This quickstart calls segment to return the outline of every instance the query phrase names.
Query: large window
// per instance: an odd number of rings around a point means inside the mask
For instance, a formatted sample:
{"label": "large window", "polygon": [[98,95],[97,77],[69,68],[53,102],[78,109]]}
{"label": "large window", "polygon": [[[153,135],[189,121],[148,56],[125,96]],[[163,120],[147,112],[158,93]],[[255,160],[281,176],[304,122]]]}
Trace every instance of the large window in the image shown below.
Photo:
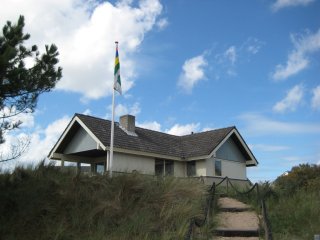
{"label": "large window", "polygon": [[187,163],[187,176],[195,176],[196,174],[196,162],[194,161],[190,161],[188,162]]}
{"label": "large window", "polygon": [[158,176],[173,176],[174,174],[174,162],[171,160],[156,159],[155,162],[155,175]]}
{"label": "large window", "polygon": [[222,170],[221,161],[219,160],[215,160],[215,176],[222,176]]}

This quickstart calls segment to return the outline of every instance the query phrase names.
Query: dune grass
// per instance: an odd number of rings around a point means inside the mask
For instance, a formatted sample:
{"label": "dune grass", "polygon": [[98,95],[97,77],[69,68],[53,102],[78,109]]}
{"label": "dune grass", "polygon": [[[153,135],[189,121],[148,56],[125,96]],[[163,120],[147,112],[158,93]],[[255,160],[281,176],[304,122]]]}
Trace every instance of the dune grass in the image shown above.
{"label": "dune grass", "polygon": [[[268,215],[271,225],[272,235],[273,233],[273,239],[286,240],[292,240],[313,239],[315,234],[320,234],[320,192],[319,188],[320,178],[311,181],[313,187],[304,187],[298,188],[293,191],[288,192],[287,188],[280,188],[276,185],[268,182],[263,182],[259,183],[260,196],[266,200],[267,210]],[[229,195],[238,199],[252,206],[257,212],[261,212],[260,203],[258,199],[256,189],[249,194],[239,194],[235,191],[229,188]],[[238,191],[242,191],[244,192],[249,189],[238,189]],[[226,192],[226,189],[222,188],[219,190]]]}
{"label": "dune grass", "polygon": [[205,198],[206,189],[204,185],[192,179],[158,178],[136,174],[121,175],[111,178],[107,176],[97,176],[91,177],[83,175],[76,175],[70,171],[63,171],[53,166],[46,166],[42,163],[35,168],[16,168],[13,173],[0,173],[0,239],[53,239],[57,240],[80,239],[92,240],[115,239],[183,239],[189,224],[189,219],[202,213],[202,208]]}

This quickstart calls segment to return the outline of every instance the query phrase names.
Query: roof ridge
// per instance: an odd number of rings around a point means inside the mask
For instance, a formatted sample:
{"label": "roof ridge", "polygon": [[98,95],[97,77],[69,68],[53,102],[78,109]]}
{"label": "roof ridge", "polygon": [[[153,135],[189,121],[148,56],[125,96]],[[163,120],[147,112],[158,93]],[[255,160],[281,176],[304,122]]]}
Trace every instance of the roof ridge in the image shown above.
{"label": "roof ridge", "polygon": [[111,120],[105,119],[103,118],[90,115],[83,114],[79,113],[75,113],[74,116],[80,116],[92,118],[105,121],[111,122]]}
{"label": "roof ridge", "polygon": [[222,130],[231,129],[229,130],[233,129],[236,129],[236,126],[233,125],[233,126],[226,127],[213,129],[200,132],[190,133],[192,134],[183,135],[180,137],[186,137],[190,136],[197,135],[205,133],[218,131]]}
{"label": "roof ridge", "polygon": [[136,128],[140,129],[154,132],[170,136],[176,137],[180,137],[182,136],[176,135],[175,135],[164,132],[151,129],[139,127],[136,126]]}

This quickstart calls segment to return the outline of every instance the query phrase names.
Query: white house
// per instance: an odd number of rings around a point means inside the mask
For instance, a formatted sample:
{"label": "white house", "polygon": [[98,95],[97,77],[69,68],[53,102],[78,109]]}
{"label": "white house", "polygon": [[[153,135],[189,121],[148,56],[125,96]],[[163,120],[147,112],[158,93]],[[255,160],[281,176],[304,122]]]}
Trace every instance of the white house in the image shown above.
{"label": "white house", "polygon": [[[215,180],[219,180],[223,177],[227,176],[235,180],[242,181],[247,181],[247,176],[246,171],[247,167],[257,166],[258,162],[241,136],[236,127],[230,127],[197,133],[193,133],[183,136],[177,136],[138,127],[135,126],[135,117],[130,115],[120,116],[120,123],[115,123],[114,140],[114,148],[113,171],[118,172],[128,172],[137,171],[143,174],[160,175],[170,175],[178,177],[202,177],[209,183]],[[91,164],[91,171],[95,172],[100,164],[106,171],[109,158],[110,135],[111,121],[80,114],[75,114],[65,130],[49,154],[50,159],[62,161],[62,167],[65,161],[72,162],[76,162],[79,169],[82,163]]]}

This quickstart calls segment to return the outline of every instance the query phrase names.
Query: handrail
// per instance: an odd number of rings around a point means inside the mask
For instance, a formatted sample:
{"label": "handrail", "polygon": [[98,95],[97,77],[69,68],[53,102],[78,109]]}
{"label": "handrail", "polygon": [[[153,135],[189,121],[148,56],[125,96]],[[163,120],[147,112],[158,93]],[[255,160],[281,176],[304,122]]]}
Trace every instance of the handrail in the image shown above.
{"label": "handrail", "polygon": [[[239,194],[248,194],[253,191],[254,187],[255,188],[257,189],[257,193],[258,205],[260,204],[260,205],[262,212],[263,222],[263,226],[265,234],[265,240],[273,240],[272,232],[271,229],[271,225],[267,214],[267,210],[265,202],[265,199],[261,197],[260,192],[259,186],[256,182],[248,191],[244,192],[241,192],[236,189],[228,177],[225,177],[229,183],[232,188]],[[224,178],[223,181],[225,180]]]}
{"label": "handrail", "polygon": [[201,219],[194,217],[191,218],[190,221],[189,227],[184,239],[187,240],[193,239],[192,238],[192,236],[194,229],[195,226],[200,227],[204,226],[204,224],[208,222],[210,217],[210,214],[213,214],[213,204],[215,192],[215,187],[216,189],[215,183],[213,183],[209,190],[209,194],[206,201],[206,205],[204,209],[204,217],[205,218]]}
{"label": "handrail", "polygon": [[266,208],[265,201],[263,198],[261,201],[262,214],[263,218],[263,222],[265,233],[265,239],[268,240],[272,240],[273,238],[271,228],[270,222],[267,214],[267,210]]}
{"label": "handrail", "polygon": [[270,222],[267,214],[267,210],[264,198],[261,198],[259,187],[260,186],[256,183],[248,190],[244,192],[239,191],[232,183],[230,179],[226,176],[218,183],[213,182],[209,190],[209,193],[204,210],[204,218],[200,219],[195,217],[191,217],[189,227],[184,239],[188,240],[192,239],[192,236],[195,226],[200,227],[205,226],[203,225],[209,221],[210,213],[213,215],[213,204],[215,192],[217,187],[223,183],[225,180],[227,183],[227,190],[229,185],[230,185],[237,194],[242,194],[242,195],[251,193],[256,187],[258,203],[258,205],[260,205],[262,213],[263,221],[263,225],[265,236],[265,240],[273,240]]}

